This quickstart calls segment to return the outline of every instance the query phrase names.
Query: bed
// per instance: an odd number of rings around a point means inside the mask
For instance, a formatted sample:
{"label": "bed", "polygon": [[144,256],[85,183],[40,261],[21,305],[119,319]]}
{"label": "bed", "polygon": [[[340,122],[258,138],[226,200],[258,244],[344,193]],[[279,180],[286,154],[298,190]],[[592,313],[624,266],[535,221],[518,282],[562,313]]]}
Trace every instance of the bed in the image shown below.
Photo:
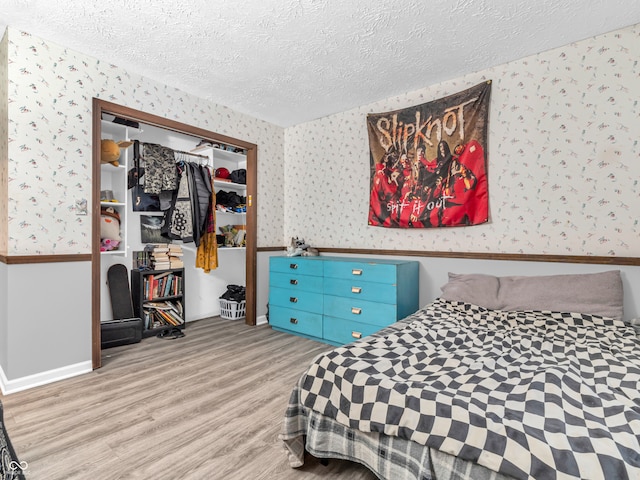
{"label": "bed", "polygon": [[24,480],[25,478],[23,471],[26,467],[26,462],[20,462],[11,443],[4,425],[3,405],[0,401],[0,480]]}
{"label": "bed", "polygon": [[340,458],[362,463],[382,479],[640,479],[640,343],[633,326],[623,321],[622,281],[619,270],[591,274],[505,277],[450,273],[441,296],[412,315],[365,339],[334,349],[317,357],[298,381],[291,394],[281,434],[292,468],[303,465],[305,450],[318,458]]}

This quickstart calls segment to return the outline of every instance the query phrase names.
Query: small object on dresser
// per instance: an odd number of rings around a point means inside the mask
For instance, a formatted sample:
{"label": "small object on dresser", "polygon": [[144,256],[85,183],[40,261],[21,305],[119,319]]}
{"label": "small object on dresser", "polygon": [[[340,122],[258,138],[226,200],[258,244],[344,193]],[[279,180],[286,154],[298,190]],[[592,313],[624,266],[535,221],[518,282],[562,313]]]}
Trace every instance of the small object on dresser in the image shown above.
{"label": "small object on dresser", "polygon": [[319,251],[315,248],[311,247],[305,243],[305,239],[300,239],[297,237],[291,237],[291,244],[287,248],[287,256],[291,257],[298,256],[319,256]]}

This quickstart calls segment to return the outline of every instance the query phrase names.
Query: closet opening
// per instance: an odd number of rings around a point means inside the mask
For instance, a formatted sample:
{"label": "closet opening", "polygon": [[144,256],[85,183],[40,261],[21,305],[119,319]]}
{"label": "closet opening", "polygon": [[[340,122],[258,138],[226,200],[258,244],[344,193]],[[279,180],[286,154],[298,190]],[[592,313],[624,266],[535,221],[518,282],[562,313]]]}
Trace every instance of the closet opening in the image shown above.
{"label": "closet opening", "polygon": [[[249,142],[99,99],[93,98],[92,223],[92,362],[94,370],[102,365],[101,322],[112,314],[105,273],[110,265],[123,264],[128,268],[130,285],[132,281],[131,271],[136,271],[136,261],[147,240],[156,240],[154,229],[163,213],[149,202],[148,195],[137,196],[132,185],[139,183],[138,176],[147,175],[134,163],[134,152],[141,148],[166,147],[174,154],[177,164],[191,172],[209,171],[213,178],[217,168],[221,177],[235,173],[233,178],[214,178],[212,189],[217,196],[230,198],[230,206],[219,205],[215,214],[215,234],[220,235],[217,239],[217,268],[205,273],[211,265],[202,261],[202,249],[198,250],[193,242],[177,240],[175,244],[181,245],[184,273],[178,269],[172,272],[184,282],[184,291],[180,290],[179,279],[171,277],[176,284],[176,295],[170,294],[172,302],[183,308],[183,319],[187,322],[216,315],[222,304],[219,298],[228,284],[245,286],[245,324],[256,325],[256,234],[257,146]],[[106,208],[121,224],[119,239],[113,243],[102,241],[105,226],[100,224]],[[102,139],[109,140],[107,147],[120,150],[120,161],[110,164],[102,163]],[[136,275],[136,281],[143,282],[145,277]],[[196,267],[196,254],[200,266]],[[228,233],[220,230],[223,226]]]}

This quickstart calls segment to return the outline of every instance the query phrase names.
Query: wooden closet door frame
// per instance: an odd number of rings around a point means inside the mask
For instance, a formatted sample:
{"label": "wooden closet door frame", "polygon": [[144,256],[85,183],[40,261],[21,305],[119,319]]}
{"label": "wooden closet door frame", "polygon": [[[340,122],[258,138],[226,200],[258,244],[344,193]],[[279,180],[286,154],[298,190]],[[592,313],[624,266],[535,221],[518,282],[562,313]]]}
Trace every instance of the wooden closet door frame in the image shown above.
{"label": "wooden closet door frame", "polygon": [[92,364],[94,369],[101,368],[100,289],[101,260],[100,253],[100,195],[101,173],[100,163],[101,127],[102,114],[105,113],[142,123],[212,141],[240,147],[247,150],[247,206],[246,223],[247,227],[246,246],[246,325],[256,325],[256,240],[257,218],[256,208],[257,194],[257,145],[193,126],[96,98],[93,98],[92,175],[92,255]]}

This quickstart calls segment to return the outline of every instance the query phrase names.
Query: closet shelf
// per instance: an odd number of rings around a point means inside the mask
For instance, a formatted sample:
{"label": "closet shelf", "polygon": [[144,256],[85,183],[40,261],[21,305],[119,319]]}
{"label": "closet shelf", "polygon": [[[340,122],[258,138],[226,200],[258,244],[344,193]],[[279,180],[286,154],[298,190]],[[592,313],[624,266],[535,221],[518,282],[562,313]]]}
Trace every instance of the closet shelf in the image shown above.
{"label": "closet shelf", "polygon": [[[231,251],[232,250],[237,251],[242,250],[246,250],[246,247],[232,247],[218,246],[217,249],[218,252],[227,250]],[[193,253],[197,253],[197,248],[195,247],[185,247],[183,244],[183,251],[188,251]],[[114,253],[113,251],[111,252],[101,252],[104,253]]]}
{"label": "closet shelf", "polygon": [[218,180],[214,179],[214,186],[218,189],[222,190],[227,189],[239,190],[243,191],[247,189],[245,184],[241,184],[220,180]]}
{"label": "closet shelf", "polygon": [[122,249],[124,250],[113,250],[100,252],[101,257],[102,256],[115,255],[127,256],[127,254],[126,250]]}
{"label": "closet shelf", "polygon": [[102,114],[105,118],[101,119],[101,130],[103,134],[112,135],[122,135],[126,131],[130,135],[139,135],[143,131],[142,129],[129,126],[123,124],[115,123],[112,120],[116,117],[108,114]]}
{"label": "closet shelf", "polygon": [[202,145],[191,150],[192,153],[199,153],[209,151],[213,151],[216,159],[238,162],[241,161],[246,161],[246,155],[242,153],[234,152],[226,150],[220,148],[207,145]]}
{"label": "closet shelf", "polygon": [[108,164],[104,163],[100,165],[102,169],[108,171],[113,171],[119,169],[121,169],[126,170],[127,166],[121,163],[117,166],[113,166],[112,164]]}
{"label": "closet shelf", "polygon": [[233,216],[246,216],[246,212],[231,212],[216,210],[216,213],[219,214]]}

